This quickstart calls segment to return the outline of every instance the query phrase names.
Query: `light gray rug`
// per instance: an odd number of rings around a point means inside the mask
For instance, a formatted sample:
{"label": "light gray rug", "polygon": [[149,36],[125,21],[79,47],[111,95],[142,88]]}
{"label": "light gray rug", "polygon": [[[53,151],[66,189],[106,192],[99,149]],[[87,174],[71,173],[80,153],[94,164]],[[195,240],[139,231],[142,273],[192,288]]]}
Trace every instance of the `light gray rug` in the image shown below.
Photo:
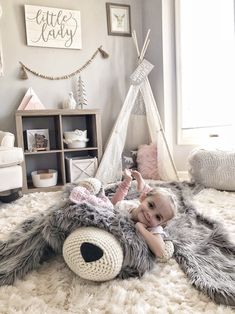
{"label": "light gray rug", "polygon": [[[100,284],[88,283],[77,277],[66,267],[61,258],[51,263],[45,264],[37,271],[32,272],[24,280],[18,281],[12,286],[0,287],[0,313],[108,313],[177,313],[233,313],[232,309],[216,305],[205,296],[201,294],[190,285],[187,279],[174,260],[166,264],[156,265],[153,270],[140,279],[116,280]],[[60,192],[54,193],[39,193],[25,196],[14,204],[0,205],[0,234],[1,240],[20,222],[31,215],[44,210],[60,199]],[[198,208],[204,213],[223,222],[231,235],[235,238],[235,194],[210,190],[205,190],[195,197],[194,201]]]}

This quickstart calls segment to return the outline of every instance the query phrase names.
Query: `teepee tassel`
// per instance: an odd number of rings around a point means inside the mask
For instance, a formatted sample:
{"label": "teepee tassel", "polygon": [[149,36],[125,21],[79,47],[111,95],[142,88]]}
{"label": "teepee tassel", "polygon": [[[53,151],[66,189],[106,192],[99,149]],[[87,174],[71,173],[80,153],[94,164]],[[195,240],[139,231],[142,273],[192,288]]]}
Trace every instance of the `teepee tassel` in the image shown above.
{"label": "teepee tassel", "polygon": [[22,64],[21,69],[21,75],[20,73],[21,79],[28,79],[28,76],[25,68]]}
{"label": "teepee tassel", "polygon": [[105,51],[102,49],[102,46],[98,48],[98,49],[101,54],[103,58],[108,58],[109,56],[109,54]]}

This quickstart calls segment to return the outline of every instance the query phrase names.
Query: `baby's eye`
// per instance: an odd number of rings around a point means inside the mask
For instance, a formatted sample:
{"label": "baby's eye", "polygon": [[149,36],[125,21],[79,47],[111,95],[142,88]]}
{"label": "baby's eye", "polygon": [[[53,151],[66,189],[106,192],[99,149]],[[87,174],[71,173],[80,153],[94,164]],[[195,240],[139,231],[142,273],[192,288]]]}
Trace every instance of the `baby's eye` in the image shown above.
{"label": "baby's eye", "polygon": [[153,209],[154,206],[152,202],[148,202],[148,207],[151,209]]}

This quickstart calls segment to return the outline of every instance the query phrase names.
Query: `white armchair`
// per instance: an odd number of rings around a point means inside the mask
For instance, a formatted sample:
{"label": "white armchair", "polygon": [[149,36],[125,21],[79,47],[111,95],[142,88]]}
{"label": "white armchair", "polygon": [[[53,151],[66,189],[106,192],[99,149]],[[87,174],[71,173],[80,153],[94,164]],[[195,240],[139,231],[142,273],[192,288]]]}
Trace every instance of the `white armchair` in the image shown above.
{"label": "white armchair", "polygon": [[0,131],[0,201],[7,202],[11,201],[20,196],[18,191],[22,186],[22,169],[21,164],[23,160],[23,153],[22,149],[18,147],[14,147],[15,138],[14,134],[8,132]]}

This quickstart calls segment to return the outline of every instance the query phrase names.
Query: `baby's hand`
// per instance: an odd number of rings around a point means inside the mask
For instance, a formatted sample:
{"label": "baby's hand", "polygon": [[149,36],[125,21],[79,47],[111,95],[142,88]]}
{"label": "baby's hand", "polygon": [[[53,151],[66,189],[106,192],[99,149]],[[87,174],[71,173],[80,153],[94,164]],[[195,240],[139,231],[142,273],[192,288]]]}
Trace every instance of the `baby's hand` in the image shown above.
{"label": "baby's hand", "polygon": [[136,230],[138,230],[141,234],[141,231],[147,228],[148,227],[144,224],[140,222],[137,222],[135,225]]}

